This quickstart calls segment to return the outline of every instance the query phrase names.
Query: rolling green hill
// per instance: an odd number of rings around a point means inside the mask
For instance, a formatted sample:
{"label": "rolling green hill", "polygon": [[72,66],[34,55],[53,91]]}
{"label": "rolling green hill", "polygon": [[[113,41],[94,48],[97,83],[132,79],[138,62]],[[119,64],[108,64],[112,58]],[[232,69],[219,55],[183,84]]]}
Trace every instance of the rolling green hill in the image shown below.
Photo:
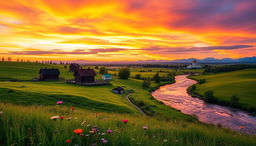
{"label": "rolling green hill", "polygon": [[[61,72],[61,77],[68,79],[73,78],[72,73],[65,69],[63,65],[56,65],[32,63],[0,62],[0,145],[44,145],[49,145],[53,146],[62,145],[91,145],[95,144],[100,145],[121,145],[125,146],[142,145],[158,146],[177,145],[179,146],[186,145],[196,146],[201,145],[239,145],[256,145],[255,136],[247,136],[211,125],[199,123],[193,118],[160,103],[153,99],[149,90],[141,88],[142,80],[133,79],[123,80],[116,78],[111,82],[113,85],[88,87],[70,84],[66,84],[64,80],[58,81],[46,81],[34,82],[30,80],[38,75],[39,68],[50,67],[59,68]],[[155,116],[142,116],[136,108],[128,102],[124,95],[118,95],[111,92],[111,89],[117,86],[121,86],[128,90],[132,90],[131,98],[143,105],[146,111],[153,114]],[[75,134],[74,130],[79,128],[84,131],[81,135]],[[169,82],[164,82],[157,84],[152,82],[152,87],[156,87]],[[51,116],[63,116],[63,119],[52,120]],[[60,100],[64,102],[62,105],[55,105]],[[131,69],[132,74],[139,72],[135,69]],[[125,118],[130,122],[126,124],[122,122]],[[74,112],[69,108],[75,107]],[[152,75],[158,71],[153,70]],[[110,134],[107,130],[113,130]],[[65,142],[70,139],[70,143]],[[100,78],[99,74],[96,78]]]}
{"label": "rolling green hill", "polygon": [[[73,77],[72,72],[70,72],[64,68],[64,65],[42,64],[37,63],[15,62],[0,62],[0,101],[26,105],[37,104],[52,105],[53,101],[61,100],[66,101],[71,105],[86,109],[103,111],[116,112],[121,112],[138,114],[137,109],[132,106],[124,97],[124,95],[118,95],[111,92],[111,89],[117,86],[121,86],[129,90],[133,90],[134,92],[131,96],[133,99],[139,102],[143,102],[148,111],[156,113],[160,117],[180,119],[186,118],[191,119],[189,116],[186,116],[177,111],[166,106],[153,99],[149,91],[141,88],[142,80],[131,79],[127,80],[123,80],[115,78],[111,83],[113,85],[105,86],[100,86],[88,87],[70,84],[66,84],[65,81],[47,81],[33,82],[32,78],[38,76],[38,72],[40,68],[46,68],[44,67],[53,68],[59,68],[61,72],[61,77],[68,79],[72,79]],[[19,81],[14,82],[10,82],[9,79],[15,79]],[[160,85],[152,82],[152,87]],[[98,74],[97,78],[100,78],[100,75]],[[161,83],[167,83],[166,81]]]}
{"label": "rolling green hill", "polygon": [[198,80],[203,79],[207,80],[206,81],[205,83],[196,85],[196,90],[194,91],[200,94],[203,95],[205,91],[210,90],[214,91],[214,93],[215,97],[222,101],[227,101],[228,103],[230,99],[233,95],[238,97],[240,102],[241,106],[248,108],[252,107],[256,108],[256,69],[244,69],[246,70],[241,70],[237,71],[222,73],[206,75],[195,76],[191,77],[194,78]]}

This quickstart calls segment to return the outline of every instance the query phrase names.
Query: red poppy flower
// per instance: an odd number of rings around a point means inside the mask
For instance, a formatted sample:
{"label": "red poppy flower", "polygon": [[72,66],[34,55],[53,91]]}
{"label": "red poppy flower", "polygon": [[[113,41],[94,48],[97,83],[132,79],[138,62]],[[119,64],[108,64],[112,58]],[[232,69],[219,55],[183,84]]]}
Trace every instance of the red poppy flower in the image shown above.
{"label": "red poppy flower", "polygon": [[64,116],[60,116],[60,119],[63,120],[64,118]]}
{"label": "red poppy flower", "polygon": [[75,128],[74,133],[79,134],[83,133],[83,130],[81,129],[76,129]]}
{"label": "red poppy flower", "polygon": [[70,107],[70,108],[73,112],[74,108],[74,107]]}
{"label": "red poppy flower", "polygon": [[122,120],[123,123],[128,123],[128,120]]}
{"label": "red poppy flower", "polygon": [[70,143],[72,141],[69,139],[65,141],[67,142],[65,143]]}

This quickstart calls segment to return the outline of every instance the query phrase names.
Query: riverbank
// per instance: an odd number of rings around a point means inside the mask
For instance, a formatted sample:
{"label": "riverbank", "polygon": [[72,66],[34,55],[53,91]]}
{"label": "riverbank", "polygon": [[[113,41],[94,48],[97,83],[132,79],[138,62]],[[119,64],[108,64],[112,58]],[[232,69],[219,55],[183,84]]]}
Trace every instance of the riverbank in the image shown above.
{"label": "riverbank", "polygon": [[178,110],[185,114],[195,116],[200,122],[217,125],[222,127],[231,129],[239,132],[253,135],[256,134],[256,117],[254,117],[245,112],[237,110],[235,111],[227,107],[211,104],[206,103],[202,100],[198,98],[194,98],[190,96],[187,92],[187,88],[197,83],[194,80],[188,79],[186,75],[182,75],[180,76],[176,76],[176,83],[169,85],[162,86],[162,87],[155,91],[152,95],[158,100],[169,106]]}
{"label": "riverbank", "polygon": [[[242,70],[238,71],[223,73],[213,74],[209,75],[191,76],[189,78],[197,81],[198,83],[188,88],[188,92],[191,96],[199,98],[203,100],[207,99],[206,98],[204,94],[205,94],[205,92],[209,90],[213,92],[213,96],[215,100],[212,100],[211,103],[230,107],[243,110],[249,112],[254,115],[256,115],[256,105],[254,96],[256,95],[255,87],[256,85],[256,70],[254,69],[245,69],[247,70]],[[232,97],[235,97],[237,99],[236,101],[232,100]]]}

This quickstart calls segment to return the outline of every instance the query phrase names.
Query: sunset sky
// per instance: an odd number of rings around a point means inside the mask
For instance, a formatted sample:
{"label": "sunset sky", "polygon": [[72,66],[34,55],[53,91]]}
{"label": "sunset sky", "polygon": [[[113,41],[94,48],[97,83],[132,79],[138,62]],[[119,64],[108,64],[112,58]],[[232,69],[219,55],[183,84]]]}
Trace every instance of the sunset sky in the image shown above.
{"label": "sunset sky", "polygon": [[0,57],[11,57],[15,59],[19,58],[35,60],[47,59],[52,60],[79,60],[102,61],[127,61],[150,60],[170,60],[188,58],[194,57],[199,58],[213,57],[218,58],[235,58],[256,56],[256,0],[0,0]]}

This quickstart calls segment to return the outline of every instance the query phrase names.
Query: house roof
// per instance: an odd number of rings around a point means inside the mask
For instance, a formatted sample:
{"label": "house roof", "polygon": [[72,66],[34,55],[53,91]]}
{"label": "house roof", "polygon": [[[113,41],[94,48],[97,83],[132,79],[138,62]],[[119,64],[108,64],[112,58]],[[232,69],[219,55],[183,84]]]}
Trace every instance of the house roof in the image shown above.
{"label": "house roof", "polygon": [[44,68],[46,69],[40,69],[39,74],[48,75],[59,75],[60,73],[59,69],[50,69]]}
{"label": "house roof", "polygon": [[112,75],[110,74],[105,74],[102,76],[107,77],[112,77]]}
{"label": "house roof", "polygon": [[74,74],[74,75],[79,74],[81,76],[96,76],[96,74],[94,70],[92,69],[77,69],[75,73]]}
{"label": "house roof", "polygon": [[123,88],[119,86],[120,87],[117,87],[111,90],[121,91],[124,91],[124,88]]}
{"label": "house roof", "polygon": [[70,66],[71,67],[80,67],[80,65],[75,63],[71,63]]}

